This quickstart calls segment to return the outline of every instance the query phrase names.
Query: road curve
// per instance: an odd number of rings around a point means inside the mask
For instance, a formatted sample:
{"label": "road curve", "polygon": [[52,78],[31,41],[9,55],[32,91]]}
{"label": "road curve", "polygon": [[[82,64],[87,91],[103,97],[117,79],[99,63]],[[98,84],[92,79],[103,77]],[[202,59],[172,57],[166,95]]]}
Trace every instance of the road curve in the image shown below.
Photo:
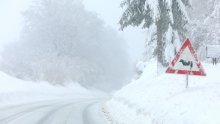
{"label": "road curve", "polygon": [[85,99],[65,99],[51,100],[24,104],[5,107],[0,107],[0,124],[107,124],[107,122],[102,115],[101,110],[101,104],[102,104],[104,100],[102,99],[87,99],[83,98]]}

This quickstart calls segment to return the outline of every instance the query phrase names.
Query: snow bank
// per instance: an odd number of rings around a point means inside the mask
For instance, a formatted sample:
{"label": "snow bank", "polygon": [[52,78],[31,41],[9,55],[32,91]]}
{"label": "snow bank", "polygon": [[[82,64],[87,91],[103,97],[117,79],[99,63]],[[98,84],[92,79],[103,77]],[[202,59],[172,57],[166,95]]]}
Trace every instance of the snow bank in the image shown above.
{"label": "snow bank", "polygon": [[53,86],[46,82],[37,82],[37,83],[20,80],[10,76],[0,71],[0,104],[1,106],[6,105],[16,104],[20,103],[37,101],[42,100],[62,99],[66,99],[89,98],[101,97],[105,97],[105,95],[103,92],[94,90],[92,91],[84,88],[77,83],[67,86]]}
{"label": "snow bank", "polygon": [[206,77],[190,76],[189,79],[189,87],[187,90],[185,87],[185,76],[181,75],[163,74],[157,77],[156,74],[156,62],[154,61],[146,63],[144,71],[140,79],[134,81],[116,93],[115,94],[110,101],[106,102],[103,106],[103,111],[105,114],[107,119],[113,124],[167,124],[220,124],[220,117],[219,119],[220,111],[220,77],[218,77],[220,73],[220,65],[214,66],[207,63],[203,63],[207,75]]}

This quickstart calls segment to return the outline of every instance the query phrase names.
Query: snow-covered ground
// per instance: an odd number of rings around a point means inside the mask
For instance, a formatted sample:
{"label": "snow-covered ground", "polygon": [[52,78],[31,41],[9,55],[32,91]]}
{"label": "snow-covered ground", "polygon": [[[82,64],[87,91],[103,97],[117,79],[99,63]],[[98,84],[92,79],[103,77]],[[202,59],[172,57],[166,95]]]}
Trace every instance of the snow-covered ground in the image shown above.
{"label": "snow-covered ground", "polygon": [[109,98],[107,94],[97,90],[89,90],[84,88],[76,83],[69,86],[53,86],[46,82],[39,82],[37,83],[20,80],[10,76],[0,71],[0,124],[104,124],[107,122],[104,117],[101,111],[101,106],[106,99]]}
{"label": "snow-covered ground", "polygon": [[95,98],[100,97],[98,98],[104,97],[102,98],[106,97],[106,94],[100,91],[96,90],[89,90],[84,88],[77,83],[68,86],[64,86],[56,85],[58,86],[53,86],[46,82],[32,82],[20,80],[16,78],[10,76],[0,71],[0,106],[2,106],[6,105],[6,106],[14,104],[25,103],[29,102],[46,100],[61,99],[67,99],[72,98],[76,99],[79,98]]}
{"label": "snow-covered ground", "polygon": [[219,78],[220,70],[220,65],[214,66],[208,63],[202,63],[202,64],[207,75],[206,77],[192,76],[189,77],[189,88],[185,88],[186,79],[185,75],[178,75],[166,74],[164,73],[157,77],[156,63],[153,59],[152,61],[145,63],[145,67],[142,76],[138,80],[134,81],[119,91],[115,93],[111,100],[107,102],[103,105],[103,111],[105,114],[107,119],[113,124],[220,124],[220,117],[219,119],[220,111],[220,76]]}

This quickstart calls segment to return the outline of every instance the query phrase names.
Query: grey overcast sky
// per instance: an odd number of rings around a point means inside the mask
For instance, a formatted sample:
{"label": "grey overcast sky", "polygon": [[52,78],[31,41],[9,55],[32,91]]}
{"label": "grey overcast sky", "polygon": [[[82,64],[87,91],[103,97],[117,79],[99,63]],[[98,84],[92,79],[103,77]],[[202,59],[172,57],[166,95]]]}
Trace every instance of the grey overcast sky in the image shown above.
{"label": "grey overcast sky", "polygon": [[[118,31],[119,34],[127,41],[128,45],[129,54],[130,54],[133,61],[137,61],[136,60],[141,58],[141,54],[143,53],[145,36],[144,31],[138,28],[134,28],[130,27],[124,31],[123,32],[118,30],[119,26],[118,22],[120,18],[122,11],[121,7],[120,9],[120,4],[121,0],[83,0],[86,9],[90,11],[96,12],[100,19],[102,19],[106,25]],[[19,33],[22,27],[22,19],[21,12],[25,10],[28,6],[30,4],[31,0],[1,0],[0,3],[0,51],[3,47],[3,46],[9,42],[14,41],[19,38]]]}
{"label": "grey overcast sky", "polygon": [[30,2],[30,0],[1,0],[0,3],[0,50],[2,50],[3,46],[9,42],[15,41],[19,37],[19,33],[22,27],[22,19],[21,12],[25,10]]}

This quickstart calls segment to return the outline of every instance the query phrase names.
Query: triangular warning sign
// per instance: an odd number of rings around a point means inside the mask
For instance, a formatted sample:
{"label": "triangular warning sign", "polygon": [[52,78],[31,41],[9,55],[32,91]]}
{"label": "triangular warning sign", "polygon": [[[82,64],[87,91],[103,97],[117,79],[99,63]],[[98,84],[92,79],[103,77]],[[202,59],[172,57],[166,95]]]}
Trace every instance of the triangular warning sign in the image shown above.
{"label": "triangular warning sign", "polygon": [[193,47],[188,38],[183,44],[181,48],[177,54],[176,55],[174,59],[170,64],[167,70],[166,69],[166,73],[182,74],[195,75],[204,76],[206,75],[199,60]]}

